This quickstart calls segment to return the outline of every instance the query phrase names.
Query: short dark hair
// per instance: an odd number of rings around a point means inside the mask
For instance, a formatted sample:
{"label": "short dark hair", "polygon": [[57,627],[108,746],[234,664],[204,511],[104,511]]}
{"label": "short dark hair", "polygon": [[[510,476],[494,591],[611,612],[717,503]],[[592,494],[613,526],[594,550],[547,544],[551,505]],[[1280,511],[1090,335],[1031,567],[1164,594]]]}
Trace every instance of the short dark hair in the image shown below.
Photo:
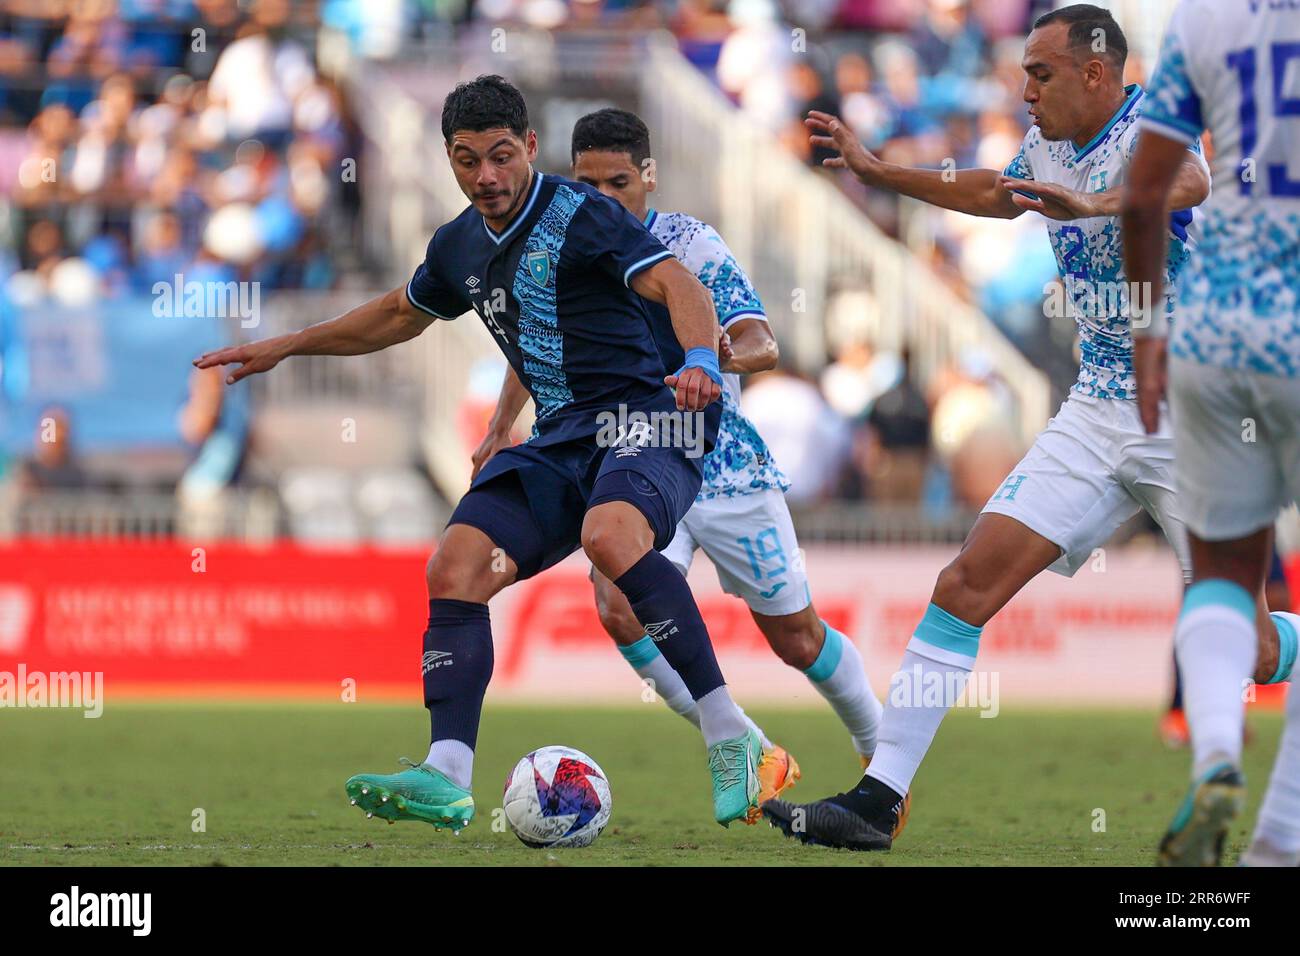
{"label": "short dark hair", "polygon": [[1092,4],[1080,3],[1071,5],[1043,14],[1033,23],[1033,28],[1037,29],[1055,22],[1069,23],[1068,41],[1070,49],[1077,51],[1082,48],[1092,49],[1099,29],[1105,41],[1103,55],[1109,57],[1118,69],[1122,70],[1126,61],[1128,49],[1126,38],[1110,11]]}
{"label": "short dark hair", "polygon": [[639,168],[650,155],[650,140],[648,128],[638,116],[628,111],[615,108],[607,108],[582,116],[573,128],[571,143],[571,161],[575,162],[579,153],[592,149],[604,151],[625,152],[630,154],[633,164]]}
{"label": "short dark hair", "polygon": [[479,75],[473,80],[458,84],[444,101],[441,118],[441,124],[444,141],[449,143],[456,130],[466,130],[475,132],[498,128],[508,129],[521,139],[525,137],[529,128],[529,120],[526,104],[520,91],[501,75]]}

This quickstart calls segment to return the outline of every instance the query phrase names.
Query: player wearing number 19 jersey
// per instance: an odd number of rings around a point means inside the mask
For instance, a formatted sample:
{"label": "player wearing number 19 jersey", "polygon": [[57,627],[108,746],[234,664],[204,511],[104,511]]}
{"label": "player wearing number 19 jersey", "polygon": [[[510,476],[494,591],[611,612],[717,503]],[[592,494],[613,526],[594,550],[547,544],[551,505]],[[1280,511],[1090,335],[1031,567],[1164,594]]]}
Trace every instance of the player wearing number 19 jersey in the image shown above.
{"label": "player wearing number 19 jersey", "polygon": [[[1253,598],[1268,568],[1272,527],[1280,509],[1300,496],[1300,5],[1266,0],[1184,0],[1173,16],[1142,120],[1144,135],[1133,165],[1125,210],[1126,258],[1135,281],[1158,283],[1159,238],[1150,223],[1161,214],[1175,156],[1208,128],[1214,144],[1213,195],[1205,207],[1204,237],[1180,278],[1178,320],[1170,330],[1157,315],[1139,348],[1140,402],[1148,416],[1161,395],[1160,364],[1166,335],[1180,502],[1192,542],[1194,582],[1186,593],[1175,637],[1193,753],[1192,786],[1160,846],[1160,862],[1169,865],[1217,864],[1230,823],[1242,805],[1245,785],[1240,772],[1243,724],[1241,693],[1257,666]],[[1291,691],[1280,751],[1247,862],[1296,864],[1300,861],[1300,694]],[[1295,617],[1276,614],[1280,640],[1279,676],[1296,657]]]}

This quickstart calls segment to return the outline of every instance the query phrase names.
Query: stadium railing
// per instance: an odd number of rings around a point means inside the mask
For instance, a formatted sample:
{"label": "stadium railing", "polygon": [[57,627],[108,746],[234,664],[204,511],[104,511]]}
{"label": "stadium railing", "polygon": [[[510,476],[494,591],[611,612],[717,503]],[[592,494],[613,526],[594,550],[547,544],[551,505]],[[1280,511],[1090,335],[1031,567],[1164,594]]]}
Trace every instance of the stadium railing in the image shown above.
{"label": "stadium railing", "polygon": [[1050,412],[1050,387],[1046,376],[1026,360],[983,312],[956,296],[919,257],[881,231],[827,180],[781,149],[772,136],[737,109],[669,43],[651,42],[648,46],[649,66],[639,71],[644,117],[655,135],[677,205],[716,225],[755,279],[773,325],[796,365],[814,370],[827,360],[823,322],[807,320],[826,316],[835,290],[866,284],[878,307],[860,314],[851,332],[884,349],[910,348],[915,371],[922,386],[942,367],[957,361],[965,350],[976,346],[987,355],[1015,398],[1017,421],[1010,423],[1026,445],[1041,430]]}

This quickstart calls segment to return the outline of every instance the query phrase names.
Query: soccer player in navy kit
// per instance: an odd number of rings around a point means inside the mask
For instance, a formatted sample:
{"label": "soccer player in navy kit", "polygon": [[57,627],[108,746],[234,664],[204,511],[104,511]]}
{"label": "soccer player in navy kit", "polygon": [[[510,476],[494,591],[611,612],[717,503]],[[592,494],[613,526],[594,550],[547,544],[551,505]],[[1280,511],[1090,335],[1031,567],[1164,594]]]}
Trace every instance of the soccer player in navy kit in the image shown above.
{"label": "soccer player in navy kit", "polygon": [[[536,574],[582,547],[591,562],[625,594],[638,619],[685,682],[698,706],[713,782],[715,818],[722,824],[756,813],[761,742],[730,698],[694,599],[680,573],[661,553],[702,485],[702,463],[684,436],[698,423],[711,450],[720,417],[717,319],[710,295],[691,273],[621,205],[588,186],[533,171],[538,144],[521,94],[500,76],[483,76],[455,88],[443,104],[442,127],[449,160],[471,207],[436,231],[410,282],[339,317],[292,334],[219,350],[195,360],[198,368],[240,363],[226,381],[269,370],[291,354],[364,354],[413,338],[434,322],[475,310],[536,402],[537,423],[531,440],[497,454],[479,474],[456,508],[426,573],[431,607],[421,668],[433,734],[427,759],[393,775],[358,774],[345,787],[355,806],[389,820],[419,820],[457,832],[472,819],[471,772],[482,702],[492,671],[493,652],[487,600],[510,584]],[[683,367],[666,376],[642,298],[665,305],[686,357]],[[611,415],[633,422],[638,414],[664,423],[680,419],[682,441],[660,441],[668,429],[622,429],[613,441],[603,440]]]}

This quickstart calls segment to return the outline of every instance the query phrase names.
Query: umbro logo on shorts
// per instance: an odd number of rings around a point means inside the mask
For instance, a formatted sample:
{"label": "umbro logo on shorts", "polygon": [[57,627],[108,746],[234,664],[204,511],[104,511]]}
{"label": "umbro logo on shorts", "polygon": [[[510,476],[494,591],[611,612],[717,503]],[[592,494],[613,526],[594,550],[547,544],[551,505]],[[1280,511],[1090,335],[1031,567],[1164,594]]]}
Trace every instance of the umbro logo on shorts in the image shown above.
{"label": "umbro logo on shorts", "polygon": [[442,666],[451,666],[454,662],[451,658],[453,653],[435,650],[425,651],[422,657],[422,676],[432,670]]}
{"label": "umbro logo on shorts", "polygon": [[645,626],[645,631],[655,643],[666,639],[670,636],[677,633],[678,629],[674,625],[674,619],[669,619],[662,622],[653,623]]}

